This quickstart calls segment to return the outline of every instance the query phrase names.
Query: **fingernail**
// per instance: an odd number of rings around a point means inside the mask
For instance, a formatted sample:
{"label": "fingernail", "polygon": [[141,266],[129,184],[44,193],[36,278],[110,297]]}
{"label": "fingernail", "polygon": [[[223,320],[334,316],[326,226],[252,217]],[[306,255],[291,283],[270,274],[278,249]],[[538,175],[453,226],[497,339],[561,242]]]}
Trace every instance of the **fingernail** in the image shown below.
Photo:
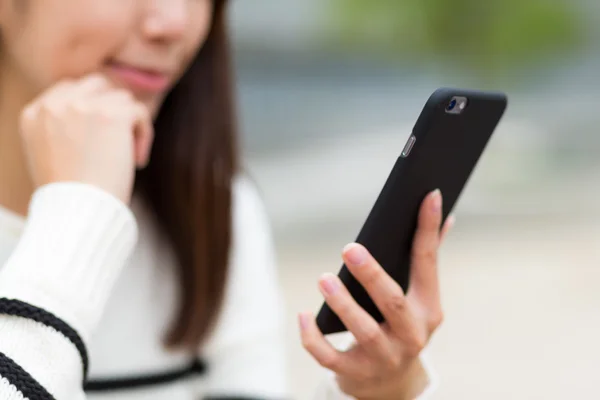
{"label": "fingernail", "polygon": [[354,266],[359,266],[365,263],[368,255],[366,249],[362,246],[356,243],[350,243],[344,247],[343,253],[344,253],[347,263],[348,263]]}
{"label": "fingernail", "polygon": [[307,329],[308,325],[308,315],[304,314],[305,313],[300,313],[298,316],[299,325],[301,330],[304,331]]}
{"label": "fingernail", "polygon": [[332,276],[329,275],[325,277],[320,281],[320,286],[325,295],[330,296],[336,293],[338,289],[338,285],[336,279]]}
{"label": "fingernail", "polygon": [[438,212],[441,210],[442,206],[442,200],[441,191],[438,189],[434,190],[431,195],[433,199],[433,210],[434,212]]}

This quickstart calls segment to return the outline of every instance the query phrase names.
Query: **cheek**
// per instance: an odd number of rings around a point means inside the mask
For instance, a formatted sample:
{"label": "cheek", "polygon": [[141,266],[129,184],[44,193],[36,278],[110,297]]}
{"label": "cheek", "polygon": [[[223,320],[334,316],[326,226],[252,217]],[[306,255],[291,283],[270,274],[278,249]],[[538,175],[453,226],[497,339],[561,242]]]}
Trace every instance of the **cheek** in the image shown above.
{"label": "cheek", "polygon": [[184,64],[182,67],[182,72],[186,69],[204,44],[209,34],[212,17],[212,1],[205,1],[197,1],[190,11],[190,20],[189,27],[186,34],[186,38],[184,42],[185,50]]}
{"label": "cheek", "polygon": [[52,83],[64,78],[76,78],[97,71],[111,54],[122,45],[127,38],[129,31],[117,25],[111,26],[75,26],[66,33],[60,39],[53,41],[45,50],[46,58],[49,62],[45,71],[46,79]]}
{"label": "cheek", "polygon": [[29,86],[36,91],[40,91],[65,78],[77,78],[97,70],[109,55],[127,39],[129,32],[128,25],[116,20],[83,20],[75,18],[58,18],[70,22],[66,24],[47,23],[53,19],[46,17],[37,24],[28,24],[28,29],[23,31],[16,40],[12,42],[12,57],[17,69],[22,72]]}

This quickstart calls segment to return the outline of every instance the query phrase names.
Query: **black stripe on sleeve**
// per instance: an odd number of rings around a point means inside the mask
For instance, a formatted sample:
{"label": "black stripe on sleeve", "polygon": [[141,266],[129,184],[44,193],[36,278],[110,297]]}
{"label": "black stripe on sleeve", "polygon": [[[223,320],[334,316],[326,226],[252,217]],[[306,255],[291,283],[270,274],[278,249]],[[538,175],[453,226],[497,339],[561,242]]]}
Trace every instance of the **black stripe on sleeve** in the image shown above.
{"label": "black stripe on sleeve", "polygon": [[33,320],[46,326],[52,328],[66,337],[77,349],[80,354],[83,365],[83,371],[84,381],[86,380],[88,372],[89,364],[87,350],[83,341],[77,332],[69,325],[51,313],[47,311],[19,300],[14,299],[0,298],[0,314],[15,316]]}
{"label": "black stripe on sleeve", "polygon": [[190,376],[203,374],[206,370],[206,364],[201,360],[195,360],[189,365],[180,369],[161,373],[146,374],[144,375],[113,378],[91,379],[85,384],[84,389],[86,393],[97,392],[104,392],[119,391],[145,388],[172,383],[189,377]]}
{"label": "black stripe on sleeve", "polygon": [[[235,396],[219,395],[221,396],[216,396],[204,397],[203,400],[277,400],[275,399],[270,399],[253,397],[239,396]],[[276,399],[279,400],[281,399]]]}
{"label": "black stripe on sleeve", "polygon": [[37,382],[34,378],[11,359],[2,353],[0,351],[0,376],[6,379],[11,384],[15,386],[18,391],[22,393],[23,397],[32,400],[55,400],[53,396]]}

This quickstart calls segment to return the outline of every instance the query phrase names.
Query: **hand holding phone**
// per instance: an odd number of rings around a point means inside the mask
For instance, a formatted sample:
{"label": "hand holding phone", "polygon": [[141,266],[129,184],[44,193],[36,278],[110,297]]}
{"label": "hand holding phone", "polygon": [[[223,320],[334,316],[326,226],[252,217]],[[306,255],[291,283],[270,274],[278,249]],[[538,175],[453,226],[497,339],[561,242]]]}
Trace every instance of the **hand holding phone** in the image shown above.
{"label": "hand holding phone", "polygon": [[[442,320],[437,269],[437,254],[440,243],[453,222],[449,215],[506,108],[507,98],[503,93],[469,91],[453,89],[439,89],[431,95],[375,204],[358,236],[357,243],[347,246],[343,254],[344,264],[338,275],[326,275],[319,284],[326,301],[315,320],[310,313],[299,315],[303,345],[320,364],[336,373],[339,386],[346,394],[358,398],[415,398],[423,392],[428,380],[418,356]],[[346,330],[353,332],[356,342],[348,351],[337,351],[323,335]]]}
{"label": "hand holding phone", "polygon": [[337,381],[342,391],[354,398],[410,399],[418,397],[426,388],[429,378],[419,358],[419,354],[441,322],[442,318],[437,271],[437,251],[442,240],[452,225],[453,218],[448,218],[441,233],[439,229],[442,217],[442,197],[437,190],[428,195],[422,204],[413,249],[413,264],[411,272],[411,288],[406,296],[401,288],[362,245],[354,243],[347,245],[343,252],[343,258],[349,270],[365,289],[385,317],[386,322],[381,325],[354,300],[339,278],[334,275],[327,275],[322,278],[319,285],[327,304],[354,335],[356,342],[349,351],[338,351],[325,339],[311,314],[300,314],[303,345],[319,363],[337,373]]}

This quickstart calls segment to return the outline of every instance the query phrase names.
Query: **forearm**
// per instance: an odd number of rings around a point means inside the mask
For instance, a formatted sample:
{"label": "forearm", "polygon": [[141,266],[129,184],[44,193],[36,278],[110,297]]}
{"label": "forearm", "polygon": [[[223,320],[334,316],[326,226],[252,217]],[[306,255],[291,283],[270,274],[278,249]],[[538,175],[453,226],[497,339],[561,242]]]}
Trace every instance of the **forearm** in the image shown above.
{"label": "forearm", "polygon": [[87,367],[87,355],[85,347],[101,315],[112,286],[137,239],[135,221],[126,206],[98,189],[79,184],[55,184],[43,188],[34,195],[25,229],[18,245],[0,273],[0,378],[0,398],[34,398],[83,399],[83,383]]}

